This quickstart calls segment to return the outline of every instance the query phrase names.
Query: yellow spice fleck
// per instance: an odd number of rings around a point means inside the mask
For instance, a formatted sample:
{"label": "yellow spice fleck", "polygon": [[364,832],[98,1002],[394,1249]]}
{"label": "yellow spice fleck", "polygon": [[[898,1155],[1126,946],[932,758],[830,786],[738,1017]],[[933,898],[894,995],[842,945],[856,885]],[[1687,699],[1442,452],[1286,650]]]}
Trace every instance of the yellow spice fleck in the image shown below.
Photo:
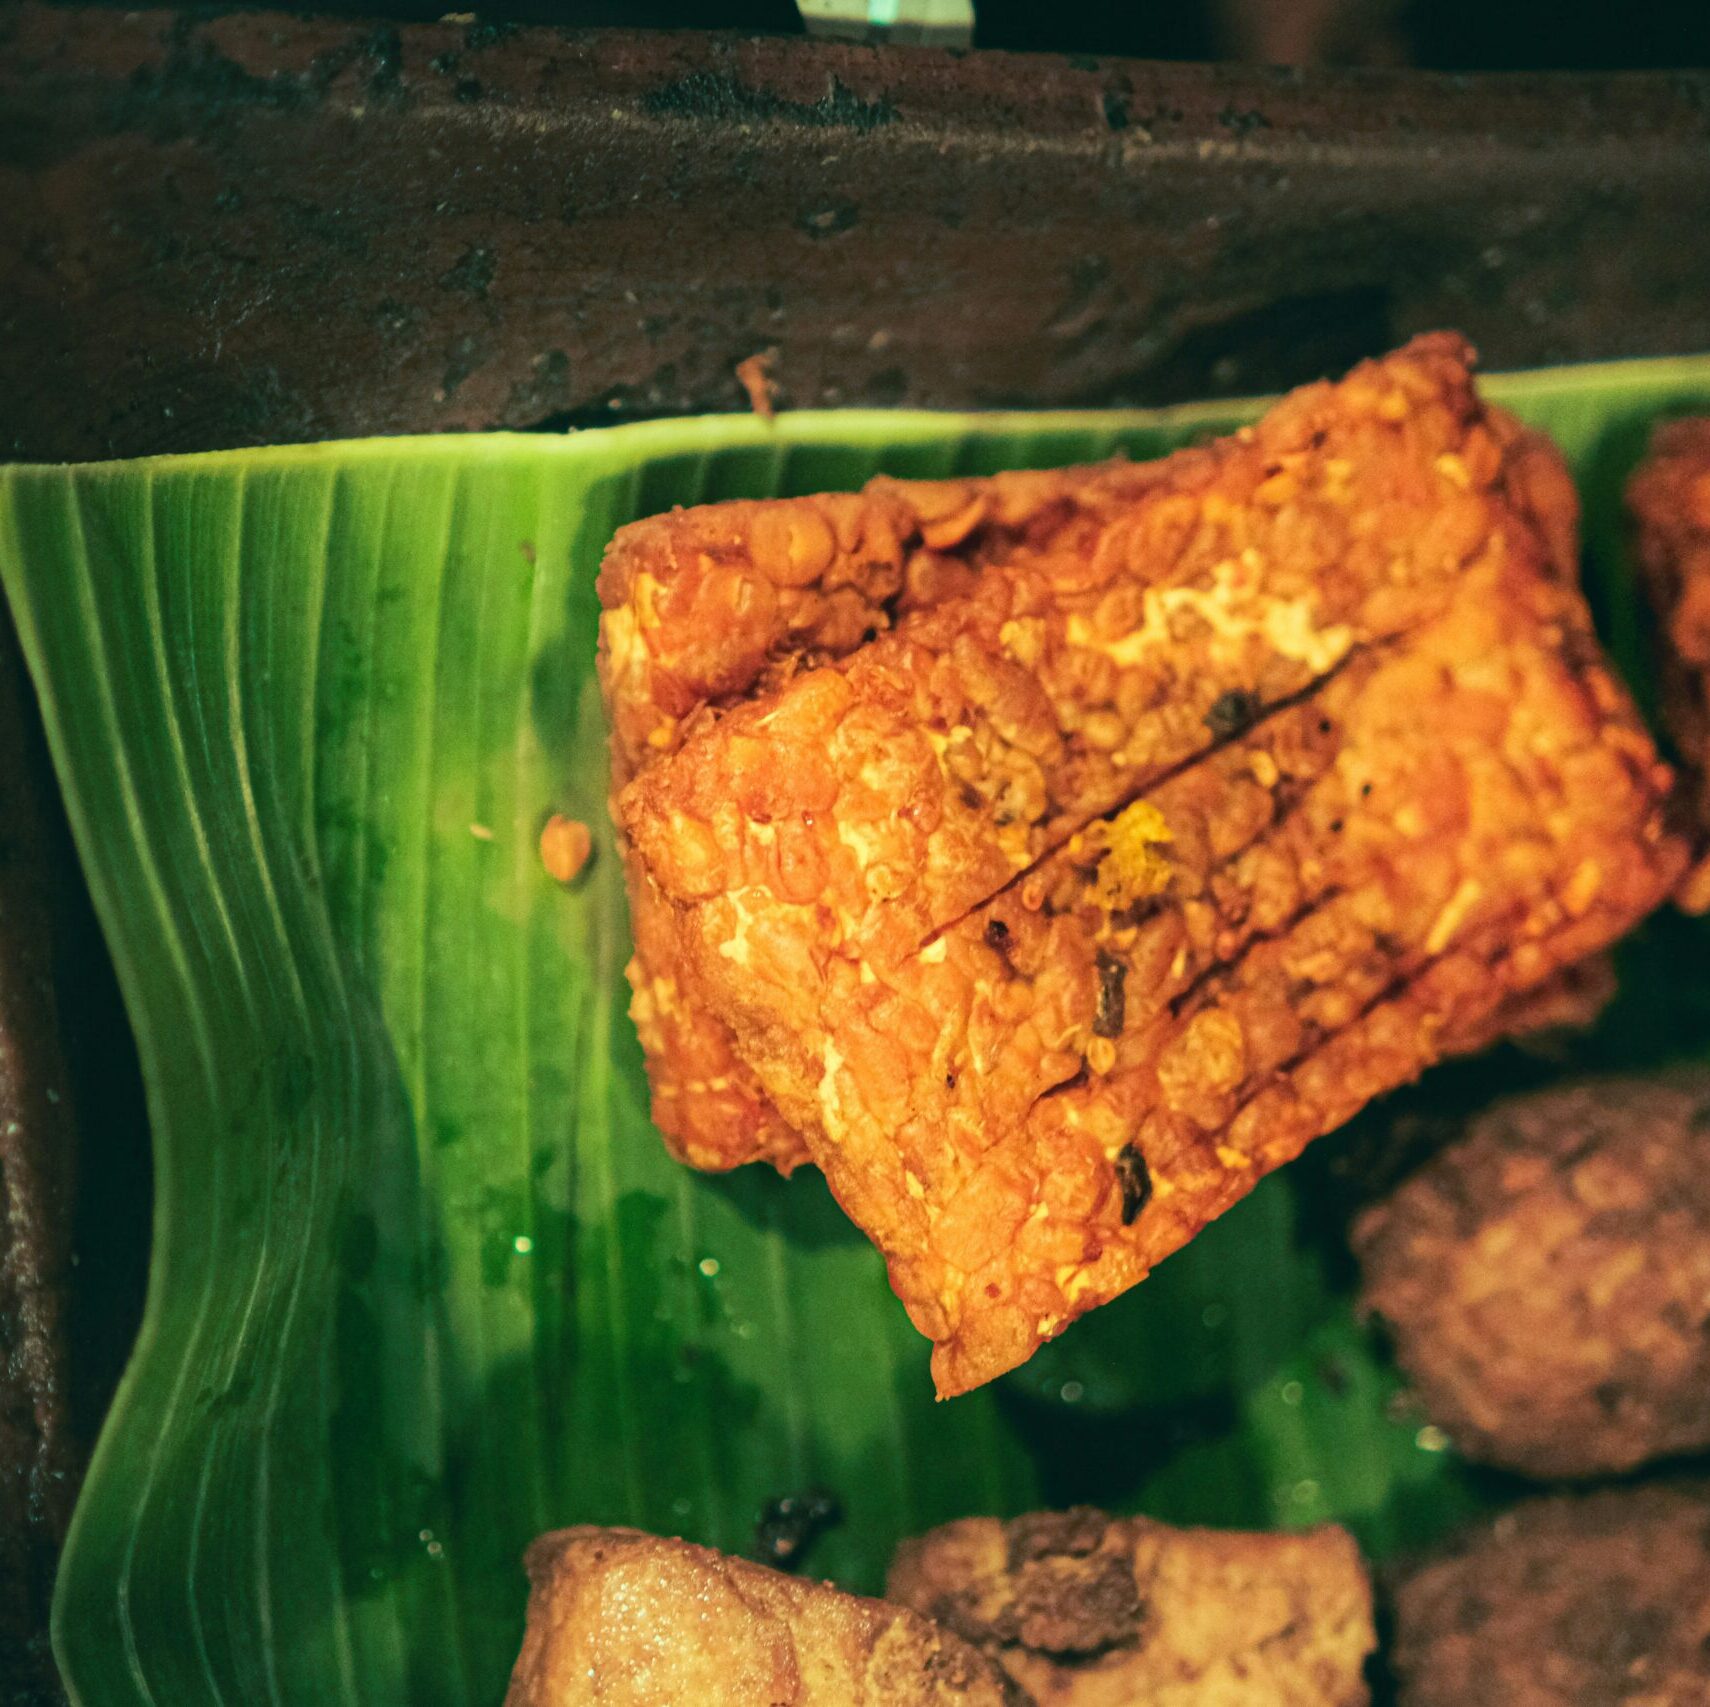
{"label": "yellow spice fleck", "polygon": [[1436,457],[1435,466],[1438,472],[1463,491],[1470,489],[1472,482],[1470,473],[1461,457],[1451,452],[1446,452]]}
{"label": "yellow spice fleck", "polygon": [[1095,898],[1100,906],[1113,910],[1162,891],[1169,882],[1171,867],[1167,856],[1159,849],[1175,839],[1162,812],[1149,801],[1135,801],[1104,828],[1106,852],[1098,870]]}

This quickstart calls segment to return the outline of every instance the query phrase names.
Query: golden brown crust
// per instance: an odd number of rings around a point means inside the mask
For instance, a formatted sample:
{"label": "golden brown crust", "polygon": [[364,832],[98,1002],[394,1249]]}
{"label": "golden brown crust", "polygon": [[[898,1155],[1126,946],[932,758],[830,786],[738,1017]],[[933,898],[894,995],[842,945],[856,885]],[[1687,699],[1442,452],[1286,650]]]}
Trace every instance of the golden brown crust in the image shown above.
{"label": "golden brown crust", "polygon": [[581,1527],[546,1534],[531,1544],[526,1559],[531,1584],[527,1628],[505,1702],[509,1707],[762,1707],[1012,1707],[1013,1697],[1001,1671],[956,1637],[909,1611],[698,1547],[625,1529]]}
{"label": "golden brown crust", "polygon": [[[669,513],[619,530],[603,564],[600,666],[614,733],[614,790],[746,697],[853,652],[899,620],[967,593],[983,566],[1030,553],[1072,552],[1103,531],[1123,505],[1159,483],[1159,467],[1111,465],[938,482],[873,481],[864,492],[767,502],[734,502]],[[720,1169],[763,1158],[787,1173],[808,1155],[734,1045],[727,1027],[677,975],[657,888],[625,846],[636,924],[632,1014],[644,1041],[657,1124],[675,1155],[701,1168]],[[1546,547],[1566,574],[1575,572],[1575,498],[1557,457],[1497,412],[1448,456],[1458,469],[1488,465],[1493,441],[1502,448],[1505,481],[1537,523]],[[1465,345],[1445,335],[1414,344],[1420,372],[1402,378],[1416,390],[1435,383],[1453,410],[1466,409]]]}
{"label": "golden brown crust", "polygon": [[887,963],[902,958],[1087,823],[1206,750],[1217,736],[1213,708],[1234,692],[1268,707],[1311,686],[1356,648],[1408,630],[1441,609],[1462,569],[1491,543],[1491,493],[1504,458],[1470,391],[1464,346],[1442,338],[1361,370],[1338,387],[1310,387],[1237,436],[1142,467],[1112,466],[1087,486],[1076,522],[985,566],[962,595],[914,612],[869,645],[734,708],[621,791],[620,819],[672,902],[688,905],[743,889],[776,906],[826,910],[833,944]]}
{"label": "golden brown crust", "polygon": [[1658,617],[1664,643],[1661,665],[1665,718],[1690,771],[1688,790],[1698,832],[1700,858],[1684,880],[1677,901],[1694,913],[1710,909],[1710,858],[1704,857],[1710,837],[1710,418],[1688,418],[1665,423],[1654,432],[1649,454],[1630,480],[1626,497],[1635,523],[1635,548],[1641,580]]}
{"label": "golden brown crust", "polygon": [[725,1021],[782,1118],[803,1136],[842,1204],[885,1253],[897,1293],[930,1338],[940,1393],[963,1391],[1018,1363],[1077,1314],[1118,1294],[1312,1138],[1446,1053],[1484,1042],[1505,1012],[1656,904],[1683,862],[1657,811],[1666,775],[1598,653],[1570,575],[1574,509],[1558,459],[1473,398],[1459,341],[1436,337],[1287,401],[1249,434],[1142,469],[1102,471],[1036,546],[1008,541],[958,595],[906,614],[889,634],[706,722],[624,789],[618,810],[677,939],[671,963],[683,989]]}
{"label": "golden brown crust", "polygon": [[1031,1516],[1007,1524],[980,1518],[954,1523],[902,1546],[893,1565],[887,1593],[995,1658],[1040,1707],[1360,1707],[1368,1700],[1362,1666],[1375,1646],[1371,1589],[1356,1546],[1340,1528],[1264,1535],[1169,1527],[1141,1518],[1115,1520],[1085,1509]]}
{"label": "golden brown crust", "polygon": [[[873,481],[865,491],[765,503],[735,502],[670,513],[619,531],[602,567],[601,675],[613,729],[614,791],[751,693],[777,686],[804,668],[847,656],[900,619],[966,594],[982,566],[1027,554],[1072,556],[1112,532],[1116,552],[1172,548],[1183,520],[1181,503],[1158,507],[1149,526],[1124,535],[1108,526],[1170,466],[1180,481],[1194,458],[1164,464],[1007,473],[985,480],[926,482]],[[645,1046],[657,1124],[676,1155],[702,1168],[725,1168],[760,1157],[788,1172],[807,1155],[734,1045],[727,1028],[678,977],[670,955],[653,951],[662,938],[661,899],[625,844],[625,859],[637,917],[632,1012]],[[1417,368],[1395,374],[1403,389],[1435,386],[1454,411],[1470,407],[1464,345],[1447,335],[1416,342]],[[1494,437],[1521,468],[1512,424],[1494,417],[1450,455],[1488,463]],[[1380,395],[1378,407],[1392,406],[1400,392]]]}
{"label": "golden brown crust", "polygon": [[1402,1577],[1395,1595],[1394,1666],[1399,1707],[1696,1707],[1710,1699],[1710,1489],[1690,1481],[1532,1501],[1476,1528]]}
{"label": "golden brown crust", "polygon": [[1366,1306],[1384,1317],[1403,1368],[1431,1416],[1469,1458],[1544,1479],[1619,1473],[1656,1459],[1710,1449],[1710,1072],[1586,1081],[1497,1102],[1381,1203],[1364,1212],[1353,1229]]}
{"label": "golden brown crust", "polygon": [[729,1027],[707,1008],[696,989],[686,988],[681,976],[675,914],[619,832],[628,888],[634,952],[625,972],[632,991],[630,1013],[642,1045],[650,1085],[653,1122],[676,1159],[703,1170],[722,1171],[752,1161],[768,1161],[786,1176],[810,1157],[801,1136],[782,1119],[751,1066],[739,1054]]}
{"label": "golden brown crust", "polygon": [[[635,775],[682,745],[685,738],[755,692],[778,686],[800,670],[847,655],[906,615],[964,593],[979,565],[1084,524],[1088,506],[1108,505],[1107,488],[1118,468],[1009,473],[978,482],[872,481],[865,491],[772,502],[740,501],[673,512],[619,530],[602,564],[600,671],[613,733],[613,796]],[[678,977],[662,897],[625,842],[635,935],[632,1014],[644,1044],[656,1122],[674,1154],[698,1168],[720,1170],[759,1159],[788,1173],[808,1156],[799,1136],[781,1119],[724,1025]]]}

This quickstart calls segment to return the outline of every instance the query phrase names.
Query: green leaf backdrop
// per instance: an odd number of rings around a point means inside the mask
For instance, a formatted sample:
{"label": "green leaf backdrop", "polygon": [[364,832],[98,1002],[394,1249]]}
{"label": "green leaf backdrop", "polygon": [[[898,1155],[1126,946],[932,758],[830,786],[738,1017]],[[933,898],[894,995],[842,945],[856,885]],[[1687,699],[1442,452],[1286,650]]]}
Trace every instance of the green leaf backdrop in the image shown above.
{"label": "green leaf backdrop", "polygon": [[[998,1387],[935,1406],[921,1342],[815,1175],[699,1177],[668,1162],[649,1126],[639,1051],[625,1014],[626,909],[605,817],[604,736],[593,675],[598,555],[617,525],[675,503],[853,486],[877,471],[932,476],[1162,450],[1250,416],[1255,404],[1141,414],[974,417],[862,412],[663,422],[557,438],[503,435],[333,444],[97,466],[0,470],[0,575],[24,640],[84,864],[116,962],[148,1084],[158,1184],[145,1326],[79,1505],[57,1592],[56,1651],[82,1707],[353,1703],[442,1707],[497,1702],[522,1628],[521,1548],[537,1530],[573,1521],[627,1522],[741,1550],[767,1497],[826,1485],[847,1517],[814,1553],[813,1569],[873,1590],[897,1538],[953,1516],[1088,1499],[1180,1520],[1262,1524],[1344,1519],[1376,1553],[1431,1535],[1489,1493],[1392,1402],[1397,1382],[1351,1313],[1333,1239],[1318,1237],[1311,1163],[1273,1180],[1128,1298],[1083,1323]],[[1560,440],[1583,483],[1592,592],[1619,658],[1642,673],[1641,625],[1620,566],[1619,484],[1658,413],[1710,407],[1710,359],[1513,375],[1490,389]],[[1676,920],[1633,948],[1641,972],[1584,1057],[1615,1062],[1699,1047],[1710,1013],[1679,972],[1703,938]],[[535,837],[552,810],[595,826],[594,863],[570,891],[545,878]]]}

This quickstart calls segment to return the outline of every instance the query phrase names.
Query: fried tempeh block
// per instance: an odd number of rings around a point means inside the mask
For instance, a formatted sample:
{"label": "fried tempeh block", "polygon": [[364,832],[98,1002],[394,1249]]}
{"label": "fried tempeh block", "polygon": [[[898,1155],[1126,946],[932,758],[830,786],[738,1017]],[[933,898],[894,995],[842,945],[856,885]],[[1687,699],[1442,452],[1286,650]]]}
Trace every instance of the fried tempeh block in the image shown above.
{"label": "fried tempeh block", "polygon": [[982,564],[965,592],[906,614],[887,635],[728,711],[636,777],[617,802],[622,825],[671,916],[680,982],[731,1026],[738,1050],[888,1262],[893,1286],[934,1348],[939,1392],[959,1392],[1016,1365],[1074,1316],[1124,1290],[1310,1139],[1447,1052],[1485,1040],[1503,1012],[1654,906],[1682,864],[1656,809],[1667,776],[1598,655],[1571,573],[1574,507],[1564,472],[1547,450],[1477,404],[1458,340],[1438,337],[1288,400],[1248,434],[1144,468],[1105,471],[1122,489],[1104,520]]}
{"label": "fried tempeh block", "polygon": [[1529,1501],[1463,1533],[1403,1575],[1394,1594],[1396,1701],[1402,1707],[1690,1707],[1710,1701],[1710,1485],[1683,1480]]}
{"label": "fried tempeh block", "polygon": [[1354,1224],[1353,1243],[1363,1274],[1362,1302],[1384,1318],[1401,1365],[1430,1415],[1468,1458],[1544,1479],[1615,1474],[1657,1459],[1710,1449],[1710,1071],[1683,1069],[1663,1075],[1584,1080],[1502,1100],[1485,1111]]}
{"label": "fried tempeh block", "polygon": [[[906,615],[965,593],[981,566],[1105,517],[1127,470],[1097,467],[998,476],[981,482],[875,480],[860,494],[827,494],[784,503],[736,501],[668,514],[619,531],[602,564],[600,672],[612,725],[614,797],[630,779],[751,694],[779,686],[800,669],[847,656]],[[799,1137],[781,1120],[724,1026],[677,977],[669,936],[670,910],[626,846],[635,935],[632,1013],[646,1049],[657,1124],[676,1155],[700,1168],[723,1169],[758,1158],[788,1172],[807,1156]]]}
{"label": "fried tempeh block", "polygon": [[[1160,486],[1158,468],[1115,465],[939,482],[873,481],[861,494],[831,494],[785,502],[732,502],[664,515],[619,531],[602,568],[601,674],[613,727],[614,790],[752,693],[780,685],[801,668],[847,656],[900,619],[966,594],[983,567],[1024,555],[1074,554],[1101,540],[1132,503]],[[629,973],[652,1085],[655,1121],[676,1155],[702,1168],[766,1158],[787,1172],[806,1156],[800,1138],[782,1121],[721,1020],[680,977],[667,935],[664,901],[626,845],[637,945]],[[1478,423],[1457,340],[1421,340],[1418,370],[1399,374],[1416,391],[1436,386],[1465,429]],[[1443,433],[1444,455],[1488,462],[1492,448],[1485,438],[1451,426]],[[1168,537],[1193,519],[1191,503],[1159,508],[1150,524]],[[1507,461],[1519,467],[1510,424],[1495,416],[1490,424],[1507,442]],[[1537,479],[1547,490],[1558,476],[1547,458],[1537,460]],[[1149,549],[1117,532],[1115,551]],[[1287,483],[1269,480],[1267,499],[1279,498]],[[1393,410],[1397,392],[1379,400]]]}
{"label": "fried tempeh block", "polygon": [[576,1527],[541,1536],[525,1556],[532,1585],[524,1640],[506,1698],[506,1707],[786,1707],[1011,1707],[1017,1700],[1002,1671],[969,1646],[911,1611],[796,1578],[698,1546],[619,1528]]}
{"label": "fried tempeh block", "polygon": [[1360,1707],[1368,1700],[1362,1666],[1376,1645],[1370,1584],[1358,1550],[1345,1531],[1332,1527],[1276,1535],[1174,1528],[1142,1518],[1114,1519],[1081,1509],[1026,1517],[1007,1524],[983,1517],[956,1522],[903,1545],[893,1563],[887,1593],[996,1659],[1040,1707]]}
{"label": "fried tempeh block", "polygon": [[[846,656],[903,617],[966,593],[983,565],[1100,536],[1130,497],[1154,485],[1154,471],[1111,466],[1000,474],[992,479],[931,482],[876,479],[860,494],[828,494],[786,502],[731,502],[676,512],[619,530],[602,567],[601,675],[613,726],[614,796],[632,777],[753,692],[781,684],[800,668]],[[760,1158],[788,1173],[808,1154],[735,1047],[728,1028],[679,977],[669,937],[669,909],[626,843],[635,937],[632,1014],[644,1045],[657,1126],[676,1156],[701,1168],[722,1169]],[[1504,440],[1510,485],[1542,487],[1536,513],[1556,523],[1558,549],[1573,550],[1571,504],[1552,501],[1560,477],[1547,454],[1535,459],[1530,477],[1510,423],[1493,416],[1491,425]]]}
{"label": "fried tempeh block", "polygon": [[1699,913],[1710,908],[1710,416],[1669,421],[1655,431],[1648,456],[1630,480],[1627,492],[1641,581],[1658,618],[1664,644],[1661,665],[1664,711],[1671,732],[1692,773],[1689,788],[1698,834],[1698,858],[1676,897],[1682,908]]}

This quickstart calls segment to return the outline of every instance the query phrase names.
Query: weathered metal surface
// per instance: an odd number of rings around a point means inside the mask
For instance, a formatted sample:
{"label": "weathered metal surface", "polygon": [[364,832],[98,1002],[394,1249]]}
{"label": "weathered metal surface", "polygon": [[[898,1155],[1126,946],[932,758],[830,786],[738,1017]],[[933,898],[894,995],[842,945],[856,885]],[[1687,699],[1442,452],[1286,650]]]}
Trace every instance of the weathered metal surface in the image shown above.
{"label": "weathered metal surface", "polygon": [[133,1045],[61,811],[31,690],[9,618],[0,604],[0,1702],[16,1707],[60,1700],[45,1633],[53,1571],[83,1466],[135,1332],[146,1277],[151,1189],[146,1127]]}
{"label": "weathered metal surface", "polygon": [[1147,401],[1288,383],[1435,323],[1461,326],[1501,365],[1710,346],[1710,74],[1481,80],[1170,66],[659,33],[508,31],[484,25],[378,26],[254,14],[211,17],[21,7],[0,25],[0,453],[84,458],[347,434],[580,423],[633,413],[740,407],[734,363],[773,346],[786,403],[972,405]]}
{"label": "weathered metal surface", "polygon": [[54,850],[45,844],[52,799],[34,709],[10,621],[0,609],[0,1209],[0,1508],[0,1674],[14,1693],[26,1686],[45,1690],[52,1675],[44,1632],[53,1565],[69,1519],[79,1458],[69,1392],[69,1311],[75,1178],[75,1132],[57,1010],[49,886]]}

